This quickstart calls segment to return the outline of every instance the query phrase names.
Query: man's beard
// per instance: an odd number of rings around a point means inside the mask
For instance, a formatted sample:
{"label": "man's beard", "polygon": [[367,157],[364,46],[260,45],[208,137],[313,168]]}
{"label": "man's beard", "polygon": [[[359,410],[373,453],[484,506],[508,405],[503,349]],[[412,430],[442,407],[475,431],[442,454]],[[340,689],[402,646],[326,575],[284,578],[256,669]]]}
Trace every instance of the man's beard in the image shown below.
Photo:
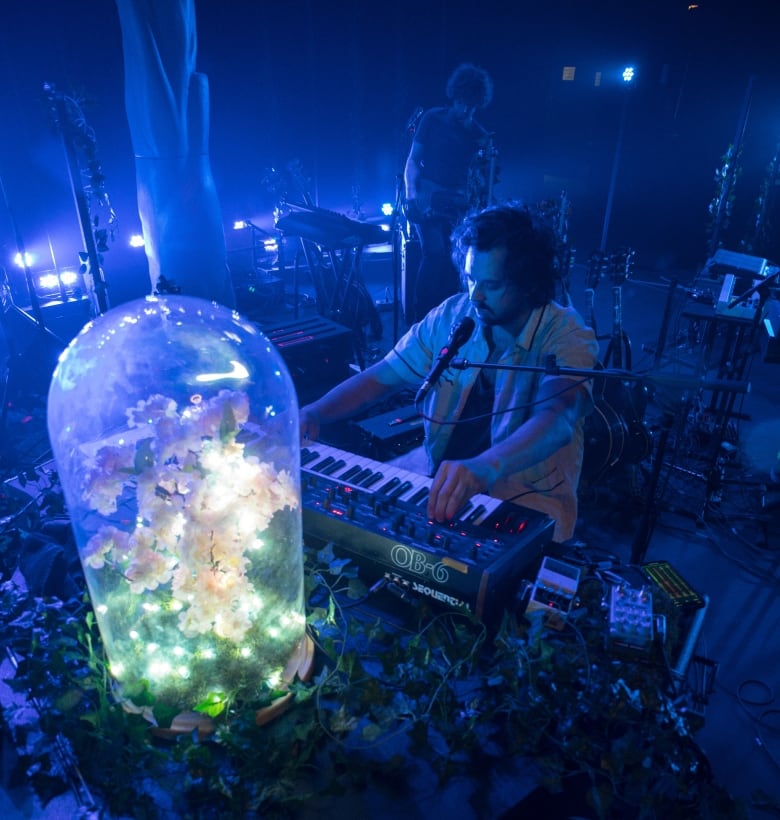
{"label": "man's beard", "polygon": [[497,315],[489,308],[477,308],[478,317],[481,323],[486,326],[498,326],[501,322],[501,318]]}

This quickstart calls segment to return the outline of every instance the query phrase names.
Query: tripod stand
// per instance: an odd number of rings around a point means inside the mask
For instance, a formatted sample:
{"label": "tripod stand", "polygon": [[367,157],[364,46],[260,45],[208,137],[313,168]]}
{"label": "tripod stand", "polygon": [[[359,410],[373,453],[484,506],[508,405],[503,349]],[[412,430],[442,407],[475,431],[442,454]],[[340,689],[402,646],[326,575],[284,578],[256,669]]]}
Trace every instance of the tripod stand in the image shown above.
{"label": "tripod stand", "polygon": [[[0,267],[0,329],[5,339],[6,361],[2,363],[2,410],[0,414],[0,433],[2,437],[1,451],[5,450],[5,435],[10,398],[25,377],[48,378],[54,370],[57,356],[65,346],[65,342],[45,327],[43,315],[28,263],[26,249],[9,201],[3,179],[0,173],[0,192],[14,231],[20,263],[24,271],[24,279],[29,299],[31,314],[17,307],[14,302],[7,271]],[[43,353],[44,367],[31,367],[28,354],[35,344]]]}

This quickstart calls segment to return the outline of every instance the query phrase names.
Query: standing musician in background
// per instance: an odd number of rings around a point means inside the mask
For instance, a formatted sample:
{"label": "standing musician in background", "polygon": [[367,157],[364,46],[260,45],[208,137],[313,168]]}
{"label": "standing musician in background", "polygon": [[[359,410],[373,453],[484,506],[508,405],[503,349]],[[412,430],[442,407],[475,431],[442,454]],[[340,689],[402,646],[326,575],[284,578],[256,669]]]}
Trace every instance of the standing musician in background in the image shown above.
{"label": "standing musician in background", "polygon": [[470,208],[489,204],[484,197],[484,191],[469,190],[469,177],[475,160],[481,152],[492,150],[490,135],[474,118],[476,111],[488,106],[493,94],[493,83],[486,70],[464,62],[454,70],[447,83],[446,93],[450,103],[449,107],[435,107],[423,113],[415,132],[404,170],[407,218],[414,227],[420,242],[421,260],[413,282],[410,314],[404,317],[409,324],[419,320],[433,307],[459,290],[459,275],[451,260],[450,236],[454,227]]}
{"label": "standing musician in background", "polygon": [[[425,427],[424,447],[394,462],[414,472],[434,476],[427,503],[427,515],[440,522],[451,520],[474,494],[483,493],[541,511],[555,520],[554,539],[560,542],[572,538],[577,518],[577,490],[583,455],[583,418],[592,409],[591,380],[547,371],[551,355],[560,368],[594,369],[599,351],[595,334],[573,307],[564,307],[553,301],[556,277],[555,238],[551,230],[521,204],[494,205],[467,217],[453,234],[453,254],[467,291],[449,297],[409,330],[382,360],[331,389],[326,395],[299,410],[302,440],[317,439],[322,424],[353,417],[386,395],[424,383],[417,396]],[[455,348],[470,364],[494,362],[499,368],[447,367]],[[539,370],[502,370],[501,366],[531,366]]]}

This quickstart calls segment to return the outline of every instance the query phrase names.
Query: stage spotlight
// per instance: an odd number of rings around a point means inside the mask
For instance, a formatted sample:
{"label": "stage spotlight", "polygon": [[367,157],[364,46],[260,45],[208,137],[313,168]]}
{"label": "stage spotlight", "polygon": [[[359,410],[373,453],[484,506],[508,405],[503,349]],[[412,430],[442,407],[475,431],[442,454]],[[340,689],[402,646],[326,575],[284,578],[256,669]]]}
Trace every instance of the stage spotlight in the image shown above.
{"label": "stage spotlight", "polygon": [[627,85],[632,83],[635,78],[635,67],[630,65],[624,68],[622,74],[622,79]]}
{"label": "stage spotlight", "polygon": [[14,257],[14,262],[18,267],[22,268],[29,267],[33,264],[34,260],[33,255],[29,252],[25,250],[23,257],[21,252],[17,252]]}
{"label": "stage spotlight", "polygon": [[393,204],[385,202],[381,206],[381,213],[385,216],[391,216],[393,212]]}
{"label": "stage spotlight", "polygon": [[43,272],[37,277],[36,286],[36,292],[40,299],[44,300],[61,299],[82,299],[84,292],[84,288],[81,275],[74,269],[64,269],[60,271],[49,270]]}
{"label": "stage spotlight", "polygon": [[129,240],[129,244],[131,247],[138,248],[145,246],[145,241],[143,236],[139,234],[133,234]]}
{"label": "stage spotlight", "polygon": [[40,276],[38,280],[38,286],[41,292],[54,290],[58,290],[59,286],[59,281],[58,276],[54,273],[47,273]]}

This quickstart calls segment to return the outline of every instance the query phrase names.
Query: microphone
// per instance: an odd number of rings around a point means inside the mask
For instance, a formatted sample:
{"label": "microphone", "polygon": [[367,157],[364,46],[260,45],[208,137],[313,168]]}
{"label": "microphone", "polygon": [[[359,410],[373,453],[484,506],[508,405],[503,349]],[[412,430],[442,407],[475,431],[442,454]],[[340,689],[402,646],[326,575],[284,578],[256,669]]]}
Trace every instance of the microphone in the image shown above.
{"label": "microphone", "polygon": [[406,130],[410,133],[414,133],[416,129],[418,123],[422,116],[424,112],[424,108],[421,106],[417,106],[414,110],[408,121],[406,126]]}
{"label": "microphone", "polygon": [[449,339],[439,353],[432,367],[418,391],[415,398],[415,405],[422,401],[450,364],[462,345],[467,341],[474,331],[475,323],[473,318],[466,316],[454,325],[451,331]]}

